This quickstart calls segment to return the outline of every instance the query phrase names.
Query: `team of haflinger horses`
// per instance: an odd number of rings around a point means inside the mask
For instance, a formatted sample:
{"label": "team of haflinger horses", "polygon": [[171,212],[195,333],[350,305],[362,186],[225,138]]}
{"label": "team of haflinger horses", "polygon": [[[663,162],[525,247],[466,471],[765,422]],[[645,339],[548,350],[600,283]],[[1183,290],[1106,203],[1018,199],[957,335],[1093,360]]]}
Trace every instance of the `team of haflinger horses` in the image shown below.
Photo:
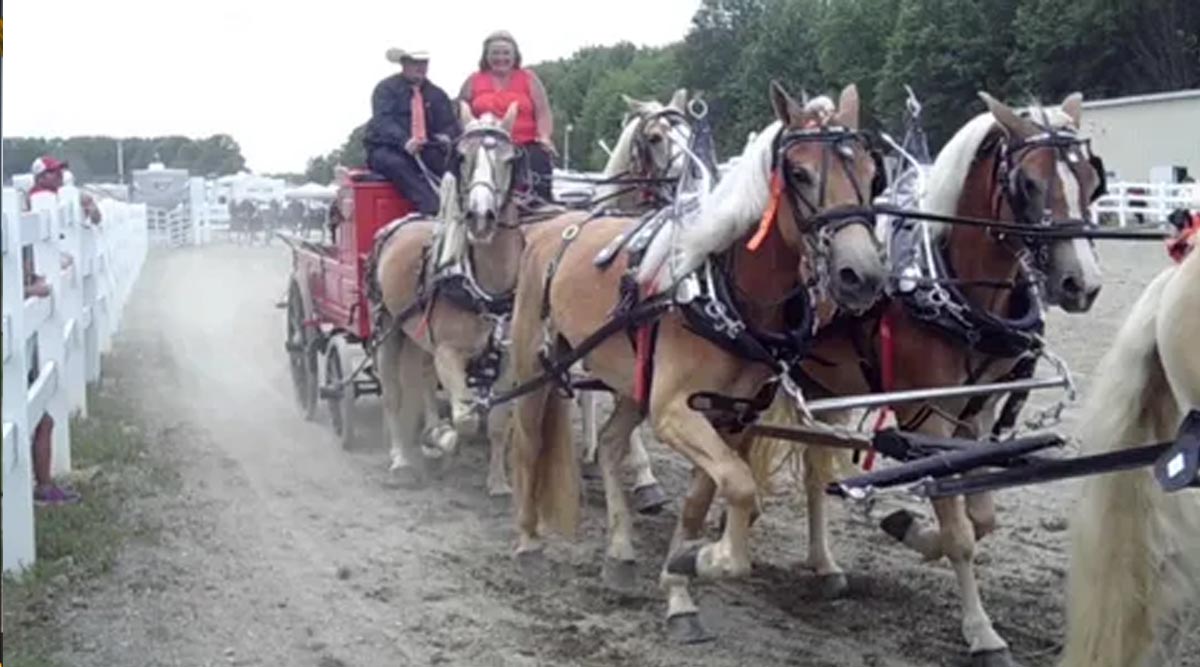
{"label": "team of haflinger horses", "polygon": [[[394,475],[414,479],[483,428],[490,440],[489,493],[513,495],[517,533],[516,566],[541,573],[545,530],[571,535],[580,519],[582,464],[595,455],[607,502],[608,539],[602,576],[613,587],[634,586],[633,516],[666,501],[635,428],[646,419],[659,440],[693,466],[659,582],[667,596],[667,633],[681,643],[710,639],[688,590],[692,581],[744,577],[751,569],[750,537],[761,493],[780,457],[779,442],[756,436],[751,424],[761,411],[798,424],[817,424],[805,400],[896,390],[963,386],[1028,377],[1044,350],[1043,313],[1048,306],[1086,314],[1103,285],[1089,208],[1104,189],[1104,169],[1081,130],[1082,97],[1075,93],[1059,104],[1015,109],[982,93],[987,110],[964,124],[927,166],[907,215],[881,216],[875,202],[887,187],[879,137],[860,129],[860,99],[853,84],[832,98],[797,99],[773,83],[768,101],[776,119],[754,137],[728,172],[717,178],[709,134],[682,90],[667,104],[633,101],[593,210],[529,206],[513,190],[517,152],[509,137],[514,108],[502,119],[461,110],[464,132],[456,144],[461,167],[442,181],[439,218],[408,217],[380,231],[370,269],[380,338],[374,345]],[[1165,494],[1146,468],[1088,478],[1074,518],[1065,660],[1076,666],[1163,664],[1186,632],[1184,608],[1200,599],[1200,497],[1193,491]],[[1190,341],[1200,330],[1200,252],[1155,277],[1133,309],[1092,381],[1080,439],[1084,452],[1102,453],[1172,438],[1190,408],[1200,405],[1200,356]],[[901,511],[882,521],[885,531],[929,560],[948,558],[960,587],[964,636],[974,665],[1010,665],[1011,655],[984,608],[973,564],[977,543],[996,527],[992,496],[981,492],[934,499],[935,527]],[[905,432],[974,439],[986,448],[1012,423],[1011,403],[998,395],[924,400],[892,406],[896,425]],[[825,489],[850,462],[847,450],[806,443],[794,447],[804,463],[810,566],[827,595],[846,592],[848,582],[829,545]],[[571,400],[576,391],[610,391],[615,408],[583,456],[572,443]],[[704,541],[707,511],[718,496],[726,502],[719,540]],[[450,423],[442,423],[435,391],[450,397]],[[820,415],[822,424],[845,424],[850,412]],[[635,471],[632,508],[622,477]]]}

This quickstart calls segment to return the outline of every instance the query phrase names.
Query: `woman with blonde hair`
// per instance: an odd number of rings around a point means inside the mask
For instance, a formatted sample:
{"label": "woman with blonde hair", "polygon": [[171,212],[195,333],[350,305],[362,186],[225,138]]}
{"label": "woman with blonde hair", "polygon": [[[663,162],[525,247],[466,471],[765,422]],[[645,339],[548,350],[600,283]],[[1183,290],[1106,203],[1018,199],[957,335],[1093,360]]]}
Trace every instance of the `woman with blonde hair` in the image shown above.
{"label": "woman with blonde hair", "polygon": [[544,86],[534,71],[522,67],[521,53],[513,36],[506,31],[498,31],[486,36],[478,70],[467,78],[460,91],[459,99],[469,105],[476,117],[488,112],[501,118],[513,102],[517,104],[517,118],[512,130],[512,137],[515,144],[523,149],[523,167],[517,172],[522,175],[523,185],[547,203],[552,200],[552,158],[555,153],[552,139],[553,131],[553,116]]}

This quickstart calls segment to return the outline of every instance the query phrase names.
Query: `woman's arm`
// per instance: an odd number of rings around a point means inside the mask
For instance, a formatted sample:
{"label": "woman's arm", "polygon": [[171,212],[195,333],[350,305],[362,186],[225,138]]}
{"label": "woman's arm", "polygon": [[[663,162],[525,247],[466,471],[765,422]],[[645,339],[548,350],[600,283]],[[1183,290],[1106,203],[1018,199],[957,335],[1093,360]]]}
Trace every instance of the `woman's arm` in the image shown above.
{"label": "woman's arm", "polygon": [[472,89],[472,82],[475,75],[473,74],[467,77],[460,88],[457,99],[453,100],[455,107],[455,112],[457,117],[458,107],[460,102],[464,102],[470,105],[472,101],[472,97],[471,93]]}
{"label": "woman's arm", "polygon": [[553,152],[553,113],[549,102],[547,93],[540,79],[533,70],[528,70],[530,77],[535,116],[539,141],[546,145]]}

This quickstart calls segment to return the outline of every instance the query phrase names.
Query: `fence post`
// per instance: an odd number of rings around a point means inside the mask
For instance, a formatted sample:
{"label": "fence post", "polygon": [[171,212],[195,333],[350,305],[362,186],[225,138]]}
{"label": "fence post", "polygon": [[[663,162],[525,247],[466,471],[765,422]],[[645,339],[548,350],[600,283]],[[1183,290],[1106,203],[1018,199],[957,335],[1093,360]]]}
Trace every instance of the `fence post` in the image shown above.
{"label": "fence post", "polygon": [[61,224],[58,241],[61,255],[65,260],[69,260],[69,266],[61,269],[61,279],[62,297],[60,301],[64,322],[64,379],[70,414],[87,415],[84,340],[83,330],[86,325],[83,303],[83,295],[81,273],[81,235],[84,222],[79,190],[73,186],[64,186],[58,193],[58,211]]}
{"label": "fence post", "polygon": [[3,571],[18,571],[33,564],[35,553],[32,470],[30,451],[32,430],[27,415],[28,383],[28,361],[25,351],[24,298],[22,276],[21,208],[18,193],[12,188],[4,188],[0,213],[3,229],[0,235],[3,279],[3,403],[2,407],[3,431],[1,464],[3,468],[2,526],[4,538],[3,553]]}

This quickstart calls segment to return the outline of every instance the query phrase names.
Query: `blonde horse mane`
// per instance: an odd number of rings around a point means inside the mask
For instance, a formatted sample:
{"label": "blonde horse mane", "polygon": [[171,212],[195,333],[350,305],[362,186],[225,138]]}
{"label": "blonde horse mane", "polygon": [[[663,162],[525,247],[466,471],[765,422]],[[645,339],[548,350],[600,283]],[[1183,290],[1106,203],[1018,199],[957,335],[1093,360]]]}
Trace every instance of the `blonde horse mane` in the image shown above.
{"label": "blonde horse mane", "polygon": [[440,191],[440,207],[438,216],[441,222],[435,235],[434,247],[439,248],[439,251],[435,268],[439,269],[464,258],[469,245],[465,219],[459,203],[457,180],[452,173],[447,172],[442,179]]}
{"label": "blonde horse mane", "polygon": [[[1084,484],[1072,524],[1072,541],[1067,613],[1067,637],[1063,667],[1118,667],[1153,664],[1175,664],[1183,641],[1192,639],[1200,618],[1200,498],[1194,490],[1164,494],[1148,468],[1090,478]],[[1194,356],[1194,333],[1200,329],[1200,253],[1195,253],[1179,267],[1168,268],[1155,278],[1139,298],[1096,372],[1079,434],[1085,453],[1109,452],[1173,438],[1186,408],[1200,407],[1200,364]]]}
{"label": "blonde horse mane", "polygon": [[[926,185],[921,202],[921,210],[944,215],[956,214],[968,174],[979,150],[987,138],[1001,127],[991,112],[985,112],[975,117],[956,132],[939,153],[927,176]],[[1070,116],[1059,107],[1047,107],[1034,105],[1018,111],[1040,125],[1048,124],[1055,129],[1076,129]],[[931,223],[931,229],[940,234],[948,227],[943,224]]]}
{"label": "blonde horse mane", "polygon": [[[698,215],[692,220],[674,225],[673,229],[658,235],[649,246],[638,275],[638,282],[646,283],[654,279],[656,289],[664,289],[700,266],[708,255],[723,251],[751,230],[768,205],[774,140],[782,129],[782,122],[776,120],[755,136],[734,165],[712,191],[702,196]],[[829,97],[821,96],[806,102],[805,111],[819,113],[826,118],[832,115],[835,105]]]}

